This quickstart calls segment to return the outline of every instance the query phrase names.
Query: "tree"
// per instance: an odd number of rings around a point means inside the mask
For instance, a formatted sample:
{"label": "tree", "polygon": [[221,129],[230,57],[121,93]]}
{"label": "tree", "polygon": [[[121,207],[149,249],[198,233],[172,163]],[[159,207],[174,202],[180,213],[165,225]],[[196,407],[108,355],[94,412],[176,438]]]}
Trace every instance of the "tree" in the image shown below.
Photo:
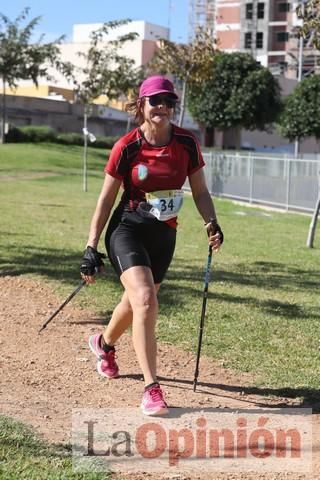
{"label": "tree", "polygon": [[[126,42],[134,40],[138,35],[133,32],[120,36],[116,39],[107,41],[106,38],[111,30],[130,22],[130,20],[121,20],[119,21],[112,21],[104,23],[100,28],[90,34],[90,45],[87,52],[78,52],[79,57],[85,58],[85,67],[75,67],[74,87],[77,100],[84,105],[84,158],[83,181],[83,190],[87,192],[87,141],[88,137],[87,124],[94,100],[103,95],[106,95],[106,103],[111,100],[117,99],[122,95],[127,95],[138,86],[142,79],[142,73],[141,68],[136,68],[134,60],[119,53]],[[79,82],[78,78],[83,78]]]}
{"label": "tree", "polygon": [[201,85],[203,81],[207,78],[212,69],[213,59],[216,51],[215,42],[210,34],[203,29],[199,29],[196,34],[194,41],[188,44],[177,44],[168,40],[162,39],[160,43],[160,48],[155,55],[151,62],[149,63],[148,68],[163,74],[171,74],[181,81],[182,85],[182,93],[180,105],[180,110],[179,125],[183,126],[183,121],[186,103],[187,91]]}
{"label": "tree", "polygon": [[320,49],[320,0],[310,0],[305,2],[298,7],[297,12],[298,16],[303,19],[303,25],[300,30],[300,32],[305,38],[311,36],[312,42],[316,48]]}
{"label": "tree", "polygon": [[[305,38],[311,36],[312,42],[314,46],[318,49],[320,49],[320,0],[311,0],[299,8],[298,14],[302,17],[303,21],[303,25],[300,32]],[[320,182],[319,184],[318,193],[318,197],[314,211],[309,228],[307,240],[307,246],[311,249],[313,246],[317,223],[318,216],[320,211]]]}
{"label": "tree", "polygon": [[100,28],[90,34],[90,45],[87,52],[78,52],[78,56],[84,58],[86,66],[82,67],[75,67],[75,74],[74,83],[77,99],[85,105],[89,105],[101,95],[106,95],[109,100],[117,99],[121,94],[128,94],[129,91],[136,87],[141,78],[141,73],[140,69],[136,68],[134,60],[119,53],[126,42],[134,40],[138,34],[133,32],[123,35],[113,40],[107,40],[107,36],[111,30],[130,22],[130,20],[121,20],[119,21],[112,21],[104,23]]}
{"label": "tree", "polygon": [[81,52],[77,54],[85,60],[85,67],[75,67],[74,86],[77,100],[84,105],[84,158],[83,181],[83,190],[87,192],[87,141],[88,135],[87,126],[87,122],[94,100],[103,95],[107,98],[106,102],[117,99],[122,95],[127,95],[138,86],[142,79],[142,72],[141,68],[136,68],[134,60],[120,53],[122,48],[126,42],[134,40],[138,35],[134,32],[123,35],[113,40],[108,40],[107,36],[111,30],[131,22],[128,20],[122,20],[118,21],[112,21],[104,23],[100,28],[90,34],[90,45],[87,53]]}
{"label": "tree", "polygon": [[[315,136],[318,141],[320,140],[320,75],[313,75],[302,80],[295,89],[286,99],[284,104],[284,108],[279,120],[279,130],[282,135],[292,140],[296,138],[302,139],[306,137]],[[316,205],[309,229],[307,240],[307,246],[312,248],[314,240],[318,215],[320,210],[320,185]]]}
{"label": "tree", "polygon": [[35,17],[23,27],[23,25],[29,14],[29,8],[25,8],[13,22],[6,16],[0,12],[0,75],[2,82],[2,105],[1,128],[0,140],[3,144],[5,137],[6,109],[6,87],[16,88],[19,80],[30,79],[37,86],[39,77],[44,77],[49,78],[48,69],[52,66],[54,66],[67,76],[71,74],[71,64],[60,62],[59,57],[60,52],[58,44],[63,40],[63,36],[51,43],[42,43],[44,36],[42,35],[36,43],[30,43],[33,32],[42,17]]}
{"label": "tree", "polygon": [[205,81],[189,90],[188,101],[188,106],[193,117],[199,122],[209,127],[223,130],[231,128],[264,129],[275,121],[281,109],[280,87],[277,81],[272,75],[268,69],[260,65],[250,54],[242,53],[229,53],[217,52],[214,59],[210,75]]}
{"label": "tree", "polygon": [[319,141],[320,137],[320,75],[312,75],[304,79],[298,84],[293,92],[285,99],[283,111],[279,118],[279,130],[282,135],[290,140],[294,140],[296,138],[301,139],[306,137],[315,136]]}

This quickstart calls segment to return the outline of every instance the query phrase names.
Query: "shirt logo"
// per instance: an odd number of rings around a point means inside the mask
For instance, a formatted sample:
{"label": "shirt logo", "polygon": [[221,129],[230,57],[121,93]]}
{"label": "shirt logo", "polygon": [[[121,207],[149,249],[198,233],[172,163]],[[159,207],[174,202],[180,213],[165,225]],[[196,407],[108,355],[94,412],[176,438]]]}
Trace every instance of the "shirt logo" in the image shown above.
{"label": "shirt logo", "polygon": [[148,175],[148,168],[144,165],[140,164],[139,166],[138,164],[138,177],[140,181],[142,181],[146,179]]}

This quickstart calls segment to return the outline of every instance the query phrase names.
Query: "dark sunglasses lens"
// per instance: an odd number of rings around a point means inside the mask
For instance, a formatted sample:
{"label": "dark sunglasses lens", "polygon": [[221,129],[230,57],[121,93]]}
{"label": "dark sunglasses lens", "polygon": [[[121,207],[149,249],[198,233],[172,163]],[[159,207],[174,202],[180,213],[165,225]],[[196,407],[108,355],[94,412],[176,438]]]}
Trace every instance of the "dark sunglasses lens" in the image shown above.
{"label": "dark sunglasses lens", "polygon": [[154,107],[159,105],[162,104],[167,104],[165,105],[169,108],[174,108],[176,104],[176,100],[172,97],[166,97],[158,95],[154,95],[149,97],[149,101],[150,105]]}

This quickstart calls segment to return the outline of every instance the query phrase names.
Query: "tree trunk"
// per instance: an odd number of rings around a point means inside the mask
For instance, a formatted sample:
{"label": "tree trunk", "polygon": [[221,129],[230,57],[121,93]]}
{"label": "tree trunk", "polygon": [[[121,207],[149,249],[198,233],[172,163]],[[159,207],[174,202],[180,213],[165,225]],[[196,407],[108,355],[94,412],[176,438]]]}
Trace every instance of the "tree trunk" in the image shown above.
{"label": "tree trunk", "polygon": [[223,131],[223,148],[225,149],[229,149],[240,150],[241,146],[241,128],[237,126],[233,127],[231,127]]}
{"label": "tree trunk", "polygon": [[3,92],[2,97],[1,114],[0,125],[1,129],[0,136],[0,143],[3,144],[5,143],[5,134],[6,114],[6,83],[4,75],[2,78]]}
{"label": "tree trunk", "polygon": [[319,188],[319,192],[316,206],[313,215],[310,225],[308,234],[307,243],[306,242],[307,247],[312,248],[313,248],[314,239],[316,230],[317,220],[319,214],[320,208],[320,190]]}
{"label": "tree trunk", "polygon": [[184,113],[185,115],[186,98],[187,80],[185,79],[184,78],[183,83],[181,98],[181,103],[179,120],[178,125],[179,127],[183,127]]}

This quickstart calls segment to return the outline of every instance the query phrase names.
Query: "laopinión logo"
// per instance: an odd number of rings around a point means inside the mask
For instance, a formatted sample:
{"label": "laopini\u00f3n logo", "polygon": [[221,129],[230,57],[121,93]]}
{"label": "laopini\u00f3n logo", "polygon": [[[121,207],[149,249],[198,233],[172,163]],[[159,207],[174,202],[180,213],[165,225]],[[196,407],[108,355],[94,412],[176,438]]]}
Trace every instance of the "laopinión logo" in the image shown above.
{"label": "laopini\u00f3n logo", "polygon": [[299,472],[303,473],[310,472],[312,467],[312,409],[245,410],[195,409],[171,409],[169,417],[145,417],[135,408],[119,408],[115,409],[73,409],[72,430],[73,464],[76,471],[97,471],[106,470],[125,472],[168,472],[181,473],[219,471]]}

